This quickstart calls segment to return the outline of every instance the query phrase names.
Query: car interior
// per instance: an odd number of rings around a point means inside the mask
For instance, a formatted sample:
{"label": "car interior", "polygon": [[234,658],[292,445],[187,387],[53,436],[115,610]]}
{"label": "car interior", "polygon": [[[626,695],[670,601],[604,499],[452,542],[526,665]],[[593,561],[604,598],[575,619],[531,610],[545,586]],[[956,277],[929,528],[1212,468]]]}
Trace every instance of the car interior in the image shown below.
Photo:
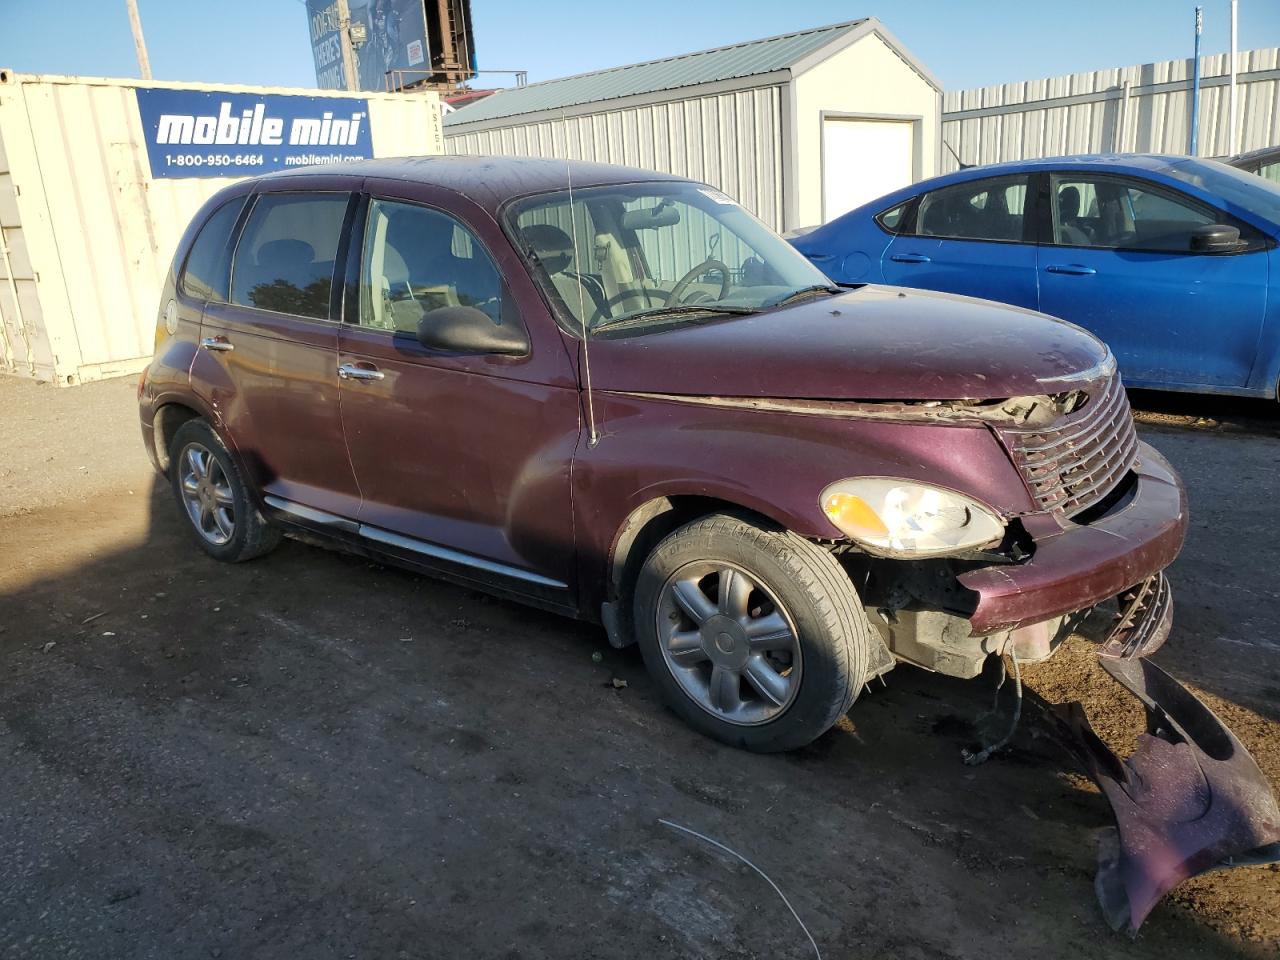
{"label": "car interior", "polygon": [[426,209],[374,200],[370,207],[362,269],[365,277],[362,288],[364,294],[360,322],[362,326],[416,335],[423,319],[437,307],[474,306],[496,324],[501,324],[501,282],[497,269],[471,234],[449,216]]}
{"label": "car interior", "polygon": [[[783,284],[782,280],[750,246],[718,220],[689,203],[651,196],[631,199],[609,197],[539,206],[522,212],[516,220],[523,248],[546,274],[546,283],[570,316],[581,319],[589,328],[606,321],[666,305],[674,292],[679,305],[734,302],[734,291]],[[753,295],[745,305],[758,306],[760,297]]]}
{"label": "car interior", "polygon": [[1015,241],[1022,240],[1024,224],[1025,180],[1019,177],[1015,182],[1006,181],[993,184],[987,181],[942,189],[926,195],[921,199],[918,235],[933,237]]}
{"label": "car interior", "polygon": [[1061,245],[1185,252],[1190,249],[1191,234],[1197,228],[1215,222],[1212,215],[1160,193],[1106,178],[1070,180],[1054,177],[1054,241]]}

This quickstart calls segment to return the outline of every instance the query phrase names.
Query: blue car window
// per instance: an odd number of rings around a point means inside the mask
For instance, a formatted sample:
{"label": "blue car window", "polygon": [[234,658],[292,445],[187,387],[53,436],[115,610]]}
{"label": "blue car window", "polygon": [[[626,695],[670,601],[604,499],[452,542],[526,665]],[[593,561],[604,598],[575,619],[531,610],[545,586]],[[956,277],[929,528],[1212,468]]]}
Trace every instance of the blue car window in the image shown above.
{"label": "blue car window", "polygon": [[1190,252],[1191,236],[1197,228],[1215,223],[1215,214],[1199,205],[1170,193],[1113,178],[1063,173],[1052,177],[1052,197],[1053,239],[1057,245],[1169,252]]}
{"label": "blue car window", "polygon": [[875,218],[882,228],[891,233],[898,234],[911,234],[914,224],[906,217],[912,201],[908,200],[878,214]]}
{"label": "blue car window", "polygon": [[1028,182],[1026,174],[959,183],[927,193],[920,198],[916,234],[927,237],[1012,242],[1022,241],[1024,234],[1024,214]]}

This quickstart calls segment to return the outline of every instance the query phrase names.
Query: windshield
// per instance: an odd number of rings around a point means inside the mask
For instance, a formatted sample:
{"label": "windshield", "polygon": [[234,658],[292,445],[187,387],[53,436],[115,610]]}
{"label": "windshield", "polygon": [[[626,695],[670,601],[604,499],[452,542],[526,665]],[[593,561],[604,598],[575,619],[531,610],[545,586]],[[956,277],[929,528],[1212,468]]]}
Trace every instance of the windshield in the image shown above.
{"label": "windshield", "polygon": [[1273,224],[1280,224],[1280,184],[1216,161],[1208,160],[1191,159],[1172,164],[1168,170],[1169,175],[1211,193],[1236,206],[1260,216]]}
{"label": "windshield", "polygon": [[709,187],[681,181],[669,181],[575,189],[571,205],[568,192],[537,196],[517,204],[508,218],[518,246],[551,299],[565,329],[574,334],[612,327],[630,332],[722,314],[749,313],[801,296],[819,296],[834,288],[824,275],[784,240],[726,196]]}

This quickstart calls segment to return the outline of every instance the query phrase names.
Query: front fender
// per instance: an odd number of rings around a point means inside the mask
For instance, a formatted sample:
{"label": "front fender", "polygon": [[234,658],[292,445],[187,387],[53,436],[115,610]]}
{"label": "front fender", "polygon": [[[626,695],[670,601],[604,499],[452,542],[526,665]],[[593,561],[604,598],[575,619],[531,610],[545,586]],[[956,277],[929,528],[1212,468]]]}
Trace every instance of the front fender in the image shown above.
{"label": "front fender", "polygon": [[833,540],[843,537],[820,510],[820,493],[830,482],[856,476],[891,476],[937,484],[966,493],[1007,516],[1034,510],[1024,483],[994,435],[983,424],[939,424],[790,413],[598,392],[594,400],[601,436],[596,446],[584,445],[575,458],[573,475],[580,575],[586,608],[602,599],[613,545],[628,517],[641,505],[661,497],[698,496],[745,507],[804,537]]}

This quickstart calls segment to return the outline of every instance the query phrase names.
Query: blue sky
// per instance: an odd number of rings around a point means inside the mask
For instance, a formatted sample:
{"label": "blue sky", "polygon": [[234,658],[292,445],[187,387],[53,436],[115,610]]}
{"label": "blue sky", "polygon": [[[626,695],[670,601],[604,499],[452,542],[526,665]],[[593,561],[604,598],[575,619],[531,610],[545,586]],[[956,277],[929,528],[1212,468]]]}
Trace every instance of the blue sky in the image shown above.
{"label": "blue sky", "polygon": [[[876,14],[950,89],[1190,56],[1195,3],[1182,0],[1079,0],[1050,3],[1033,0],[864,0],[855,4],[822,0],[765,3],[758,0],[647,0],[641,5],[538,0],[473,0],[476,45],[481,67],[527,69],[535,81]],[[300,0],[138,0],[155,77],[159,79],[309,86],[315,82],[304,8]],[[0,0],[0,66],[26,72],[136,77],[137,69],[124,0]],[[1280,4],[1272,0],[1240,0],[1240,49],[1280,45]],[[1226,51],[1228,42],[1228,0],[1205,0],[1205,52]],[[485,81],[501,86],[507,81],[497,76]]]}

